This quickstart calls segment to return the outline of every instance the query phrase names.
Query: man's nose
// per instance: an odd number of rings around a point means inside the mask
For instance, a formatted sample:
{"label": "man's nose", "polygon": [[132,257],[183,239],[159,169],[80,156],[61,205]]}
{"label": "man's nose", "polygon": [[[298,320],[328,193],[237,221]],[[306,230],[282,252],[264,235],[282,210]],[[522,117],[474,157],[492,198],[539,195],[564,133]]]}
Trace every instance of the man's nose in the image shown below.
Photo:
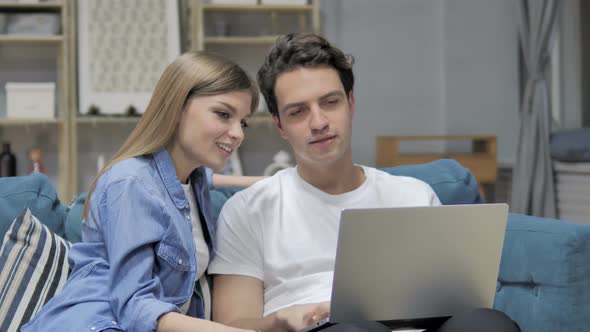
{"label": "man's nose", "polygon": [[327,118],[324,113],[318,105],[316,105],[311,107],[310,112],[310,126],[312,130],[317,131],[322,131],[328,128],[329,123]]}

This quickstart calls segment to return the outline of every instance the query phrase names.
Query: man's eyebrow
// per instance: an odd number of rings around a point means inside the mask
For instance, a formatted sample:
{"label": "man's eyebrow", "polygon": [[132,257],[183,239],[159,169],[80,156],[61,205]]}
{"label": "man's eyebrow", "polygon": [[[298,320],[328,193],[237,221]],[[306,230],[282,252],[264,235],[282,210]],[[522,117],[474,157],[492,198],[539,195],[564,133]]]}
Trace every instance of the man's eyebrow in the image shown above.
{"label": "man's eyebrow", "polygon": [[[322,100],[330,97],[337,96],[343,96],[345,95],[342,91],[338,90],[334,90],[336,91],[332,91],[319,97],[319,100]],[[287,104],[282,108],[284,109],[288,109],[292,107],[301,106],[302,106],[306,103],[302,102],[296,102],[288,104]]]}
{"label": "man's eyebrow", "polygon": [[325,99],[327,98],[336,96],[341,97],[345,95],[342,91],[338,90],[339,91],[333,91],[328,93],[324,95],[319,98],[320,100]]}
{"label": "man's eyebrow", "polygon": [[288,109],[294,107],[302,106],[306,103],[302,102],[293,102],[295,103],[291,103],[284,106],[283,109]]}

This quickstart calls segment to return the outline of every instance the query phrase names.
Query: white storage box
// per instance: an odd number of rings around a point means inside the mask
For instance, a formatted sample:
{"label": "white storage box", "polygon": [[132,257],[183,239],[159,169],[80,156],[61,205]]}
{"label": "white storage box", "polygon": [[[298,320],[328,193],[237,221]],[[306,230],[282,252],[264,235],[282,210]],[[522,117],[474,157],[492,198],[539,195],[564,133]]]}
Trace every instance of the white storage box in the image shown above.
{"label": "white storage box", "polygon": [[5,34],[28,35],[55,35],[59,34],[60,26],[60,18],[58,14],[46,13],[19,13],[15,14],[9,14],[7,20],[5,30]]}
{"label": "white storage box", "polygon": [[10,82],[6,84],[6,93],[7,107],[6,118],[32,119],[42,119],[55,118],[55,83],[51,82],[47,83],[16,83]]}

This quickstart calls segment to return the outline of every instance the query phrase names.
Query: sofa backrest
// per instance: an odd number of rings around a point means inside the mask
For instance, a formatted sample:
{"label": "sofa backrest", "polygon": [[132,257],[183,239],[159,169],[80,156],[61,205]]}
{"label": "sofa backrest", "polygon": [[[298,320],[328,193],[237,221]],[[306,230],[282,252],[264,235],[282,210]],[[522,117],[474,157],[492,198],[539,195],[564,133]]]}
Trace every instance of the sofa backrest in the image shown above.
{"label": "sofa backrest", "polygon": [[[0,178],[0,239],[3,237],[15,217],[27,207],[31,209],[32,213],[53,231],[72,242],[80,242],[80,228],[81,212],[86,197],[84,193],[73,200],[69,206],[62,205],[57,197],[55,189],[47,177],[41,174],[33,174],[28,176],[5,178]],[[443,204],[467,204],[478,203],[482,201],[476,181],[471,172],[453,160],[447,159],[442,159],[426,164],[401,166],[386,168],[382,170],[394,175],[415,177],[431,185]],[[232,195],[241,190],[241,188],[222,187],[211,191],[212,214],[216,220],[223,205]]]}
{"label": "sofa backrest", "polygon": [[[441,159],[429,163],[417,165],[409,165],[384,168],[382,170],[394,175],[403,176],[407,176],[417,178],[429,184],[437,194],[440,200],[444,205],[455,204],[468,204],[481,203],[482,201],[476,180],[470,171],[455,161],[450,159]],[[225,203],[232,195],[241,190],[241,188],[227,187],[211,190],[212,213],[214,218],[217,219],[222,207]]]}

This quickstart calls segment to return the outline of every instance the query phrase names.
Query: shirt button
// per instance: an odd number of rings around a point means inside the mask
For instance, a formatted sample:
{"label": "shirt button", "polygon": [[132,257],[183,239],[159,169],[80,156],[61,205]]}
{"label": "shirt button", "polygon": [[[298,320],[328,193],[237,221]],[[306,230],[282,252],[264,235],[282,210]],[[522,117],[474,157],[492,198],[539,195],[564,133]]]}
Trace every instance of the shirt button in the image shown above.
{"label": "shirt button", "polygon": [[112,323],[112,324],[117,325],[117,322],[113,320]]}
{"label": "shirt button", "polygon": [[96,329],[95,325],[94,327],[93,325],[90,329],[90,330],[95,331]]}
{"label": "shirt button", "polygon": [[182,259],[178,259],[178,264],[182,264],[183,262],[183,260]]}

